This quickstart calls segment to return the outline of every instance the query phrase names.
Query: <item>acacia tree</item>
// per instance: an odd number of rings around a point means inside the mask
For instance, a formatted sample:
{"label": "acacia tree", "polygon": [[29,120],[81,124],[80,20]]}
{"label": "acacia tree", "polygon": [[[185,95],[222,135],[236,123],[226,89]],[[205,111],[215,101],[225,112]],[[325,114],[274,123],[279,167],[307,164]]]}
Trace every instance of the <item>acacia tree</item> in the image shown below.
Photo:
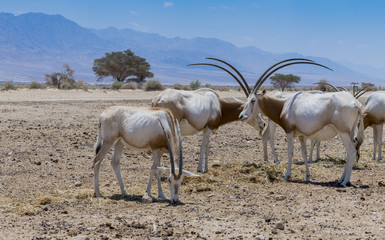
{"label": "acacia tree", "polygon": [[145,80],[145,78],[150,78],[154,76],[154,74],[150,72],[150,65],[144,58],[137,56],[130,50],[126,50],[123,52],[117,52],[105,53],[104,57],[94,60],[93,70],[98,77],[98,81],[106,77],[112,77],[115,81],[124,82],[128,82],[133,81],[142,84]]}
{"label": "acacia tree", "polygon": [[76,83],[76,82],[73,76],[74,72],[74,70],[72,70],[68,64],[64,64],[63,66],[65,69],[65,70],[61,72],[57,72],[50,74],[46,74],[45,77],[46,84],[55,86],[59,89],[61,89],[63,84],[66,83],[70,85],[70,86],[74,86]]}
{"label": "acacia tree", "polygon": [[279,88],[280,88],[283,92],[285,88],[293,86],[291,85],[300,81],[300,77],[292,74],[284,75],[286,74],[275,74],[274,76],[270,77],[271,83],[274,87]]}

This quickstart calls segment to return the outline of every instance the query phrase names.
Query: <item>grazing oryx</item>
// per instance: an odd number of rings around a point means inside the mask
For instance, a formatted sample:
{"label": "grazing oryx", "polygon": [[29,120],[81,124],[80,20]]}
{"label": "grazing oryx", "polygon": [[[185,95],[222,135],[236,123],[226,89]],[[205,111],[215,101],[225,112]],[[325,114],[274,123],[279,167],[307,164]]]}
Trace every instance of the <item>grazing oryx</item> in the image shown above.
{"label": "grazing oryx", "polygon": [[364,104],[363,110],[364,118],[364,122],[365,130],[369,126],[373,128],[373,155],[372,159],[375,160],[376,158],[376,148],[378,145],[378,153],[377,162],[380,162],[382,158],[382,140],[383,126],[385,119],[385,91],[378,91],[369,95]]}
{"label": "grazing oryx", "polygon": [[[283,128],[287,135],[288,149],[288,167],[284,179],[287,180],[291,177],[291,164],[293,153],[293,138],[298,137],[300,141],[306,169],[306,181],[310,181],[310,175],[306,153],[306,139],[309,138],[320,141],[329,139],[338,134],[340,137],[347,151],[347,159],[344,171],[338,182],[343,186],[349,183],[353,164],[354,158],[359,158],[358,150],[363,141],[363,118],[361,112],[361,103],[349,93],[345,92],[341,92],[320,94],[314,94],[299,92],[285,100],[267,96],[265,90],[261,93],[257,93],[262,84],[276,71],[284,67],[295,64],[311,64],[330,69],[322,65],[309,60],[307,61],[293,61],[293,58],[280,62],[272,66],[259,78],[247,100],[247,104],[239,116],[240,120],[245,120],[251,115],[262,112],[268,117]],[[289,61],[290,63],[282,64]]]}
{"label": "grazing oryx", "polygon": [[[124,143],[132,150],[144,150],[150,148],[153,152],[153,163],[146,191],[151,198],[151,185],[154,171],[156,175],[158,186],[158,196],[163,200],[167,199],[164,194],[161,187],[161,181],[159,173],[160,163],[160,159],[163,153],[169,151],[170,155],[171,168],[171,172],[168,178],[168,183],[170,190],[170,202],[177,202],[179,198],[179,188],[185,174],[189,176],[197,176],[189,172],[183,170],[183,159],[179,125],[170,111],[158,108],[144,108],[116,106],[106,109],[101,115],[99,119],[97,143],[95,145],[96,156],[93,162],[94,176],[94,192],[97,197],[101,196],[99,189],[99,171],[101,162],[112,146],[114,146],[114,157],[111,163],[119,183],[121,190],[123,196],[128,195],[124,187],[120,171],[120,159]],[[173,149],[179,147],[179,172],[176,171],[173,155]]]}
{"label": "grazing oryx", "polygon": [[[209,89],[201,89],[194,91],[187,91],[171,89],[166,89],[153,99],[152,104],[153,107],[160,107],[169,109],[173,114],[181,123],[181,131],[182,135],[191,135],[203,131],[203,138],[200,150],[200,158],[197,171],[202,173],[208,171],[209,140],[210,134],[221,126],[230,122],[239,120],[238,117],[246,103],[238,100],[234,101],[230,101],[220,98],[217,93]],[[248,119],[247,123],[261,132],[265,125],[264,121],[259,114],[255,114]],[[203,172],[202,165],[203,157],[205,157],[205,168]]]}

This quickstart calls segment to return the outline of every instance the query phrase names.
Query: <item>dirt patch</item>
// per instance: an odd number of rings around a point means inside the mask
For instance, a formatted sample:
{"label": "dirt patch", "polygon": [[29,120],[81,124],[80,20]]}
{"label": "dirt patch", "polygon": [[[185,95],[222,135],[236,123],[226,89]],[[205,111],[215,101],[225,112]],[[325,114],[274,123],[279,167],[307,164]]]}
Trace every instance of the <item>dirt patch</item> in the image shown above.
{"label": "dirt patch", "polygon": [[[287,163],[285,136],[281,129],[277,128],[276,148],[281,164],[264,163],[261,139],[253,129],[241,122],[231,123],[221,128],[211,137],[210,172],[198,178],[186,178],[182,186],[180,195],[181,203],[174,205],[164,201],[142,202],[151,166],[151,151],[133,152],[125,149],[121,162],[122,176],[129,196],[121,199],[119,185],[109,162],[112,157],[112,150],[101,165],[100,185],[103,198],[93,198],[93,173],[91,169],[98,116],[105,108],[115,105],[149,106],[152,98],[157,94],[140,91],[95,91],[20,90],[0,93],[0,136],[1,142],[0,155],[0,239],[256,239],[262,236],[267,239],[381,239],[385,234],[384,163],[377,163],[371,159],[372,147],[372,130],[366,129],[366,140],[362,147],[360,162],[356,163],[351,179],[352,187],[339,188],[335,182],[342,174],[346,153],[338,137],[321,144],[321,159],[310,165],[312,183],[304,183],[305,170],[298,142],[296,142],[291,182],[282,181]],[[182,138],[186,169],[195,172],[197,168],[201,134]],[[243,97],[242,92],[221,92],[223,97]],[[163,189],[169,197],[167,183],[163,181]],[[169,162],[164,154],[162,165],[167,166]],[[157,195],[154,182],[153,195]]]}

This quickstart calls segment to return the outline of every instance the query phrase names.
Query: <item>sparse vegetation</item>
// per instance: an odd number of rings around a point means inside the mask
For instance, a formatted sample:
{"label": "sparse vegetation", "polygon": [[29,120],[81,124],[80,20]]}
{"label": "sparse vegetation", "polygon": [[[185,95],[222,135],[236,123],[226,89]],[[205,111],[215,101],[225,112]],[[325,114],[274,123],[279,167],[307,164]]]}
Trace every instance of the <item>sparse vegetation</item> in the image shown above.
{"label": "sparse vegetation", "polygon": [[61,72],[57,72],[50,74],[46,74],[45,77],[46,83],[47,85],[51,85],[56,87],[59,89],[72,89],[76,88],[76,82],[73,76],[74,72],[74,70],[72,70],[68,64],[64,64],[63,66],[65,70]]}
{"label": "sparse vegetation", "polygon": [[114,90],[118,90],[123,86],[123,82],[117,81],[116,80],[113,84],[112,83],[110,88]]}
{"label": "sparse vegetation", "polygon": [[47,87],[45,85],[38,82],[32,81],[29,85],[29,89],[43,89]]}
{"label": "sparse vegetation", "polygon": [[123,84],[121,87],[121,89],[128,89],[133,90],[137,89],[137,86],[135,84],[131,83],[125,83],[127,84]]}
{"label": "sparse vegetation", "polygon": [[16,90],[17,88],[13,83],[12,81],[8,81],[2,84],[3,89],[2,87],[2,89],[7,91],[10,90]]}
{"label": "sparse vegetation", "polygon": [[191,90],[189,86],[184,85],[177,83],[175,84],[171,87],[177,90]]}
{"label": "sparse vegetation", "polygon": [[194,81],[190,82],[190,87],[192,90],[196,90],[200,88],[201,84],[199,80]]}
{"label": "sparse vegetation", "polygon": [[147,91],[154,91],[163,90],[166,88],[157,80],[150,80],[149,82],[148,80],[144,86],[144,90]]}

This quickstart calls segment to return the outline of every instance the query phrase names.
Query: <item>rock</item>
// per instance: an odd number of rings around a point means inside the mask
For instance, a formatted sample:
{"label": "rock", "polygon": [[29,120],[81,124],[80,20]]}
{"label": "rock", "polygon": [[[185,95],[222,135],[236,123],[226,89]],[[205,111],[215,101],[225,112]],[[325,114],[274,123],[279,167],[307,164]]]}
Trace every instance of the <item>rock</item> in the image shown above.
{"label": "rock", "polygon": [[74,237],[69,238],[72,240],[89,240],[90,238],[88,236],[84,235],[78,235]]}
{"label": "rock", "polygon": [[80,181],[76,181],[78,182],[75,182],[74,186],[75,184],[75,187],[79,187],[83,185],[82,184]]}
{"label": "rock", "polygon": [[276,197],[276,201],[282,201],[286,199],[286,196],[282,195],[280,195]]}
{"label": "rock", "polygon": [[378,184],[378,186],[383,187],[385,187],[385,182],[383,181],[379,181]]}
{"label": "rock", "polygon": [[257,240],[265,240],[264,236],[262,235],[258,235],[254,238]]}
{"label": "rock", "polygon": [[284,230],[285,228],[285,222],[283,221],[279,221],[278,223],[277,221],[275,228],[280,230]]}
{"label": "rock", "polygon": [[309,218],[310,216],[310,212],[306,211],[301,214],[303,217]]}
{"label": "rock", "polygon": [[153,201],[152,197],[148,196],[149,195],[144,195],[142,198],[142,202],[145,203],[149,203],[153,202]]}

